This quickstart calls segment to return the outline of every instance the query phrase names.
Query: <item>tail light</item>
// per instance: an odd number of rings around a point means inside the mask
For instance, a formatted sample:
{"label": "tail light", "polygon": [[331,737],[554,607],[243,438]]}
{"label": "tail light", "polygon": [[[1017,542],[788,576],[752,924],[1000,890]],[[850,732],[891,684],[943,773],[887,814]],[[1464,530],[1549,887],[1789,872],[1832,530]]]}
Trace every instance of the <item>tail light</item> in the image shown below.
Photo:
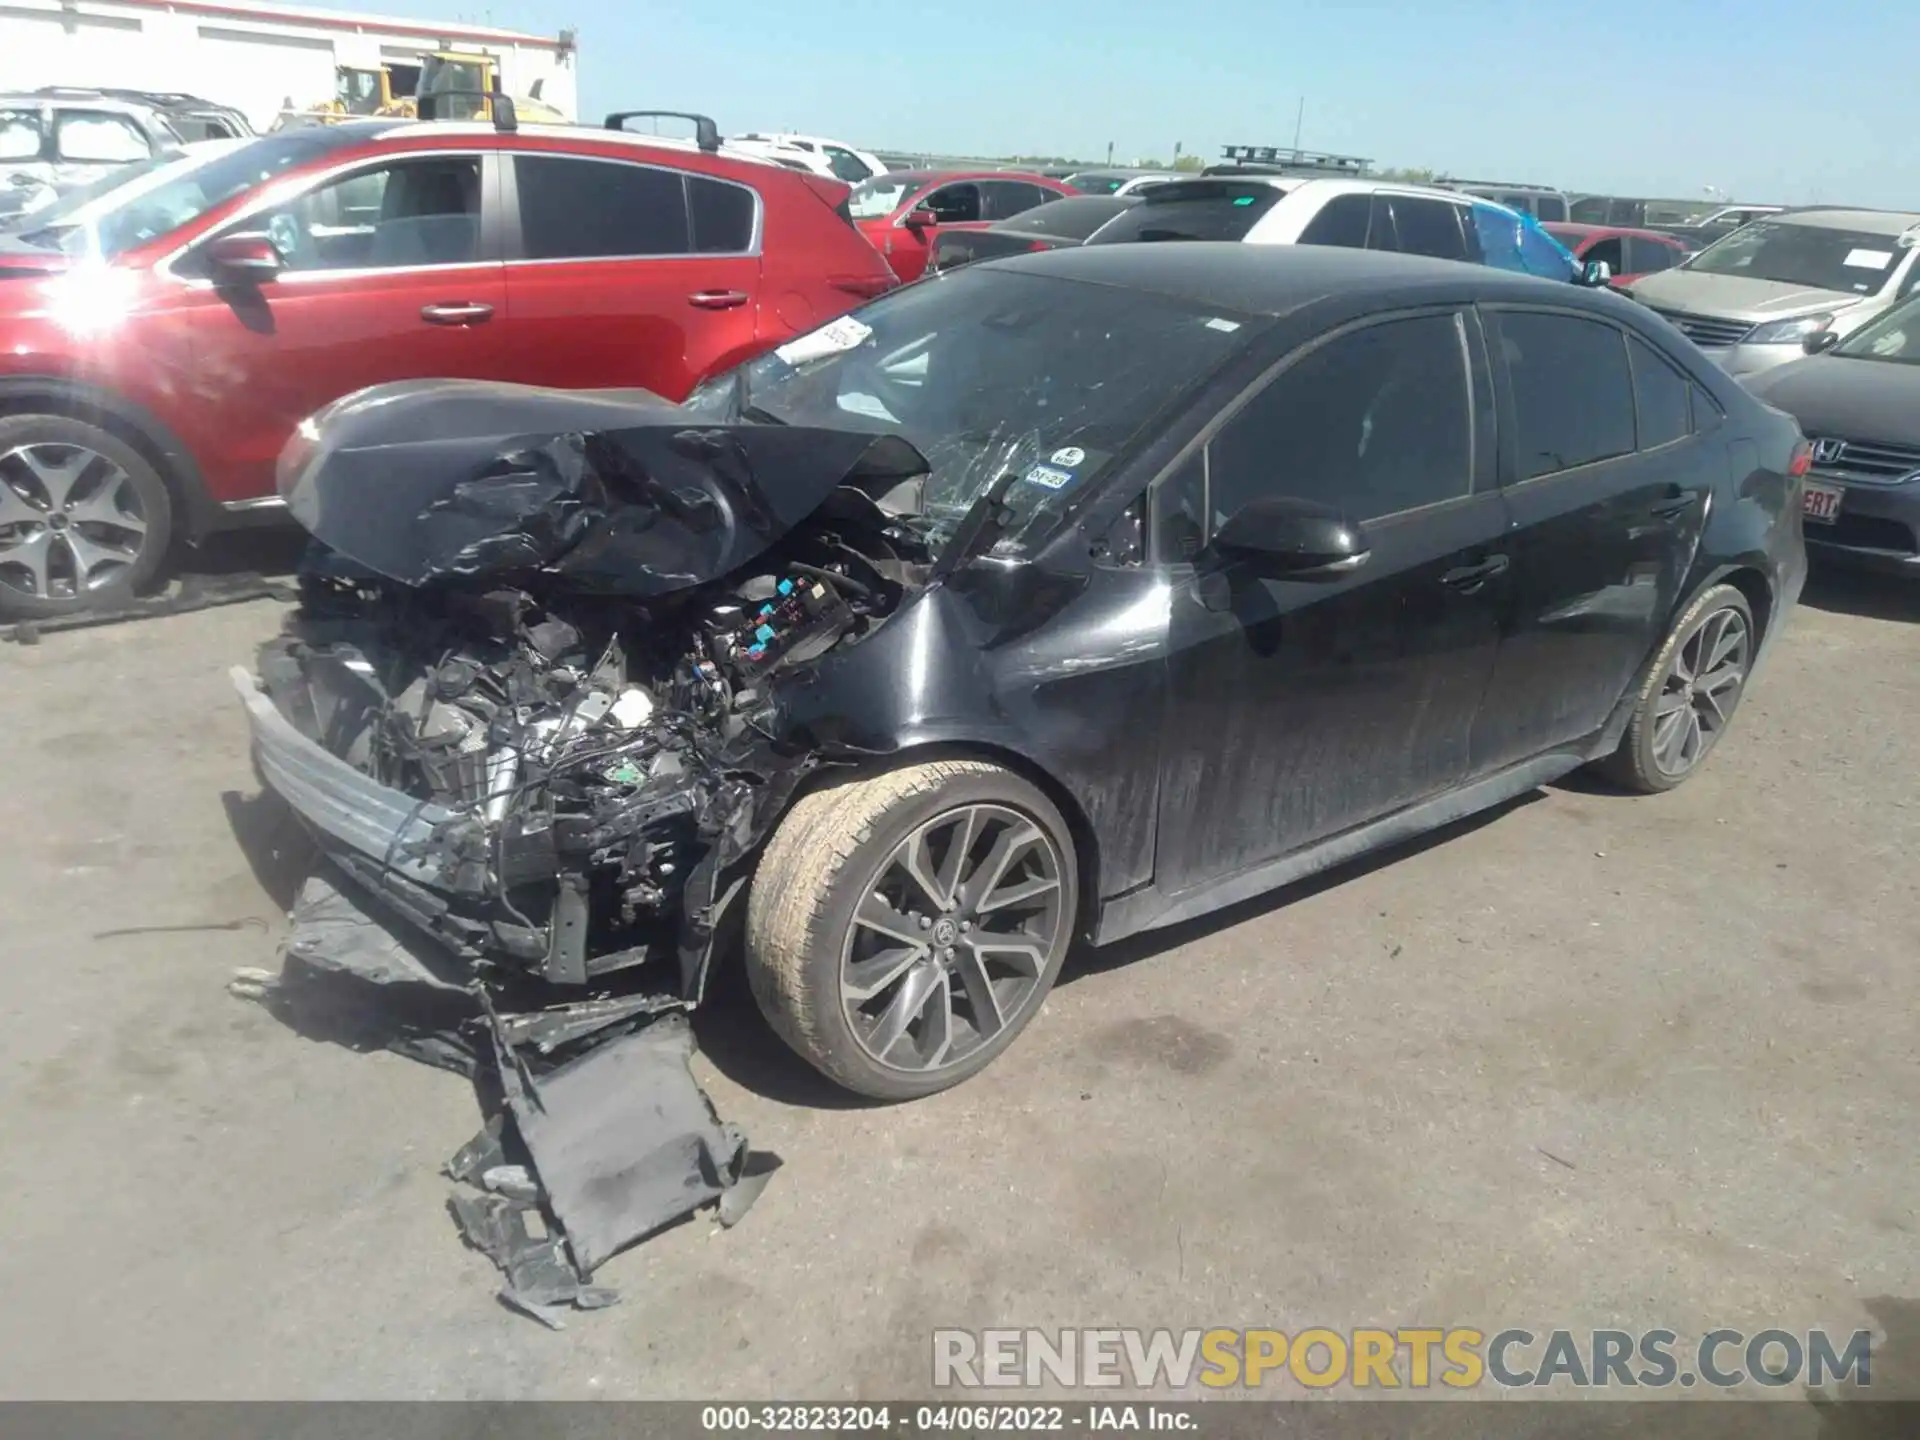
{"label": "tail light", "polygon": [[1802,438],[1795,446],[1787,470],[1788,475],[1794,478],[1803,478],[1810,472],[1813,456],[1811,444]]}
{"label": "tail light", "polygon": [[1054,248],[1051,242],[1044,240],[1033,240],[1027,247],[1028,253],[1044,252]]}

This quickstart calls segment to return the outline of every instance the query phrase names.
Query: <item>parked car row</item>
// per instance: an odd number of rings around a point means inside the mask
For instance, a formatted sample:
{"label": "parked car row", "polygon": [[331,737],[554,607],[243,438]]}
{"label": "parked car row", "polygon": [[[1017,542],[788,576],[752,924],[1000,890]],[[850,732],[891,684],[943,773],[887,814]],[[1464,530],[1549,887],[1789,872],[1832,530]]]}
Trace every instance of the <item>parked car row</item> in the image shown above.
{"label": "parked car row", "polygon": [[[1681,243],[1652,230],[1550,224],[1464,189],[1257,173],[1175,178],[1125,174],[1107,195],[1076,194],[1069,178],[1004,171],[885,171],[850,188],[832,170],[880,163],[820,137],[786,134],[726,140],[701,116],[692,141],[625,133],[640,111],[610,117],[606,127],[518,126],[508,105],[492,125],[373,120],[192,144],[175,138],[80,187],[0,236],[0,528],[0,615],[42,617],[107,602],[159,576],[178,542],[276,514],[273,462],[300,419],[339,395],[385,380],[440,375],[684,397],[703,380],[921,275],[1022,251],[1177,240],[1344,247],[1425,255],[1585,284],[1612,283],[1662,312],[1734,374],[1783,357],[1816,330],[1843,336],[1913,288],[1912,218],[1801,210],[1759,223],[1688,261]],[[1662,302],[1724,276],[1751,318]],[[1822,278],[1853,288],[1807,292]]]}
{"label": "parked car row", "polygon": [[11,618],[59,614],[120,598],[161,573],[175,542],[278,513],[273,464],[297,423],[329,401],[368,385],[412,376],[457,376],[566,387],[641,388],[677,400],[702,379],[891,288],[897,280],[845,212],[846,185],[722,146],[708,123],[694,142],[600,129],[368,120],[195,146],[91,200],[0,237],[0,609]]}
{"label": "parked car row", "polygon": [[1544,227],[1525,214],[1460,191],[1361,179],[1304,179],[1280,175],[1254,174],[1159,181],[1143,191],[1051,201],[975,234],[937,235],[933,268],[948,269],[988,255],[1077,244],[1098,245],[1152,241],[1232,241],[1260,245],[1308,244],[1398,252],[1485,265],[1562,280],[1601,284],[1613,276],[1606,257],[1587,267]]}

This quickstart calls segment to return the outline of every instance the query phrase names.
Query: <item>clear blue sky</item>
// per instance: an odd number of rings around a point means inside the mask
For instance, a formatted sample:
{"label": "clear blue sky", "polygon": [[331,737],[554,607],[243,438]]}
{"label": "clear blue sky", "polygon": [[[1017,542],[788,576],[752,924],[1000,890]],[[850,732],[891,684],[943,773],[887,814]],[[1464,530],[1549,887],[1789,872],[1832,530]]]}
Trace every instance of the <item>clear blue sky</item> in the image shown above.
{"label": "clear blue sky", "polygon": [[1306,98],[1302,144],[1402,165],[1593,191],[1694,197],[1710,185],[1745,200],[1920,207],[1920,130],[1906,90],[1920,46],[1920,4],[1907,0],[1617,0],[1600,5],[1509,0],[1282,0],[1160,0],[891,0],[359,0],[346,8],[480,22],[548,34],[572,25],[580,35],[582,116],[619,108],[695,109],[715,116],[724,134],[777,127],[830,135],[869,147],[975,154],[1056,153],[1092,158],[1170,157],[1175,143],[1212,160],[1224,143],[1291,144],[1301,97]]}

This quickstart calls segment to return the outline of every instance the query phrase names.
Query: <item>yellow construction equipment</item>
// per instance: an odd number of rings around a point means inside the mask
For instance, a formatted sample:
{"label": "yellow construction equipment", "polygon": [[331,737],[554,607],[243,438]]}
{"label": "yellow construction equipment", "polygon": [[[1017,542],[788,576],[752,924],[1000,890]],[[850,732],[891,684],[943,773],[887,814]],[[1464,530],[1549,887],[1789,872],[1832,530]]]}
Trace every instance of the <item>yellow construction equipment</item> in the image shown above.
{"label": "yellow construction equipment", "polygon": [[[432,112],[435,119],[492,120],[491,94],[498,90],[498,71],[494,56],[443,51],[420,55],[419,65],[391,64],[376,68],[337,65],[333,100],[297,107],[287,98],[275,129],[296,125],[337,123],[352,118],[377,117],[416,118],[419,96],[436,96]],[[540,99],[541,82],[536,81],[528,97],[512,97],[518,117],[524,123],[568,123],[566,116]]]}

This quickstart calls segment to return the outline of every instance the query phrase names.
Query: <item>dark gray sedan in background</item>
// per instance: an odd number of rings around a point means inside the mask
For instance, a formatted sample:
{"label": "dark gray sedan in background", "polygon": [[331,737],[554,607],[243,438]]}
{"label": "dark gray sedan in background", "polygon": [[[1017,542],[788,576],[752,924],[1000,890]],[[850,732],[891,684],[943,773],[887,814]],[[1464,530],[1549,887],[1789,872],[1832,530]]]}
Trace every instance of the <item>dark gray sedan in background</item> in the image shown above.
{"label": "dark gray sedan in background", "polygon": [[1805,490],[1805,540],[1812,554],[1850,560],[1875,568],[1920,575],[1920,295],[1893,308],[1876,321],[1843,338],[1829,331],[1808,338],[1808,357],[1747,380],[1748,388],[1769,404],[1794,416],[1813,444],[1813,465]]}

